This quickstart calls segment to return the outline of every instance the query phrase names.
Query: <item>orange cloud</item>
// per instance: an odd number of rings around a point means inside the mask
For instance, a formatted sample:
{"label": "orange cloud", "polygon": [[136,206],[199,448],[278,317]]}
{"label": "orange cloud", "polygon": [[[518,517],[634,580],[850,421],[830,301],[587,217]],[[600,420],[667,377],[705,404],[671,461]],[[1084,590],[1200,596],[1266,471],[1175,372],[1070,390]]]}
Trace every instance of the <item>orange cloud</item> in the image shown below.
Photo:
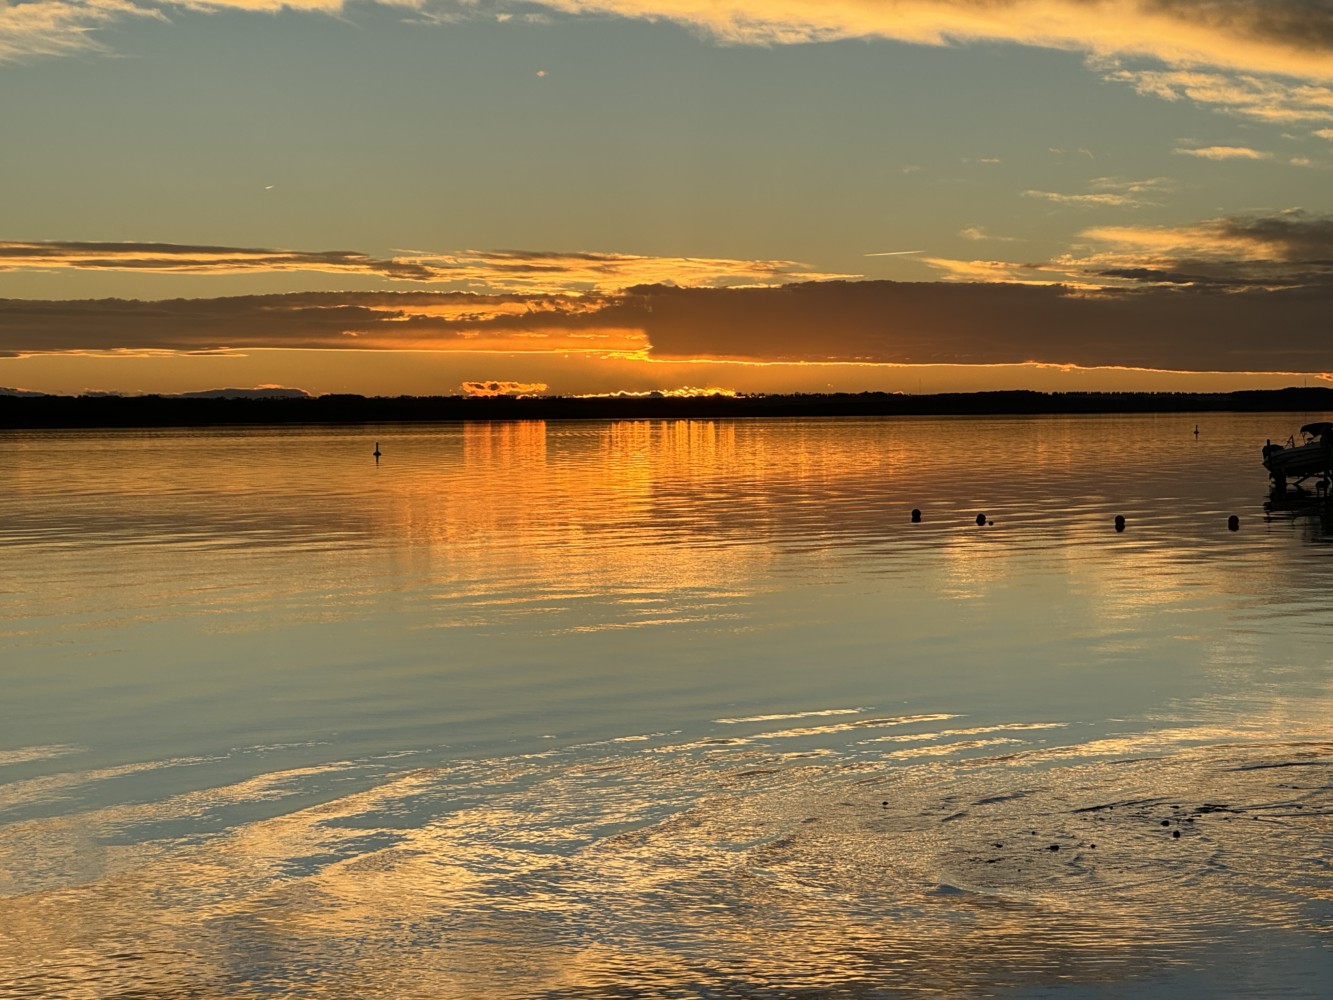
{"label": "orange cloud", "polygon": [[944,273],[944,280],[952,282],[970,282],[1051,285],[1068,283],[1072,280],[1067,273],[1054,269],[1045,264],[1021,263],[993,260],[961,260],[937,257],[923,258],[926,264]]}
{"label": "orange cloud", "polygon": [[61,55],[102,48],[91,35],[90,30],[127,18],[142,17],[166,20],[159,10],[122,0],[38,0],[34,2],[0,4],[0,63],[27,57]]}
{"label": "orange cloud", "polygon": [[1315,80],[1333,80],[1333,60],[1329,59],[1333,19],[1326,7],[1292,0],[1271,0],[1261,4],[1234,0],[895,0],[539,0],[541,6],[571,14],[594,13],[685,22],[730,43],[769,44],[800,43],[852,38],[882,38],[927,45],[980,41],[998,41],[1086,52],[1099,57],[1152,57],[1172,67],[1207,66]]}
{"label": "orange cloud", "polygon": [[1270,216],[1242,216],[1213,219],[1182,226],[1095,226],[1080,232],[1080,246],[1051,260],[1025,263],[999,260],[957,260],[937,257],[925,258],[926,263],[944,273],[946,281],[1046,285],[1056,285],[1087,291],[1108,291],[1152,283],[1180,286],[1205,285],[1235,290],[1333,286],[1333,216],[1312,216],[1297,209]]}
{"label": "orange cloud", "polygon": [[445,280],[460,281],[499,290],[528,291],[571,290],[615,290],[638,284],[668,282],[684,286],[715,287],[751,284],[768,284],[853,276],[812,272],[796,261],[711,258],[654,257],[614,253],[588,252],[572,253],[504,250],[500,251],[468,251],[452,254],[407,253],[396,261],[424,268]]}
{"label": "orange cloud", "polygon": [[[794,44],[849,39],[884,39],[935,46],[974,42],[1002,42],[1087,53],[1091,65],[1109,79],[1131,84],[1139,92],[1170,100],[1185,98],[1221,111],[1271,122],[1333,122],[1333,90],[1322,84],[1333,79],[1333,13],[1326,4],[1291,0],[986,0],[537,0],[542,6],[570,14],[594,13],[686,23],[730,44]],[[1143,59],[1153,60],[1166,68],[1125,65]]]}
{"label": "orange cloud", "polygon": [[190,352],[251,349],[273,347],[353,350],[502,351],[597,353],[643,350],[648,344],[641,325],[646,308],[636,296],[599,297],[558,295],[488,296],[457,292],[329,292],[155,301],[113,300],[42,301],[38,300],[0,300],[0,355],[79,351]]}
{"label": "orange cloud", "polygon": [[734,397],[740,394],[734,390],[725,388],[683,386],[675,388],[644,390],[640,391],[622,390],[611,392],[578,394],[577,398],[689,398],[721,396],[726,397]]}
{"label": "orange cloud", "polygon": [[598,252],[498,251],[465,251],[450,253],[405,250],[395,257],[378,258],[356,251],[311,251],[142,243],[42,242],[0,242],[0,271],[75,269],[203,274],[269,273],[303,271],[377,276],[385,279],[501,291],[544,292],[614,290],[641,283],[672,283],[680,285],[718,287],[851,277],[810,271],[795,261],[660,257]]}
{"label": "orange cloud", "polygon": [[[730,44],[795,44],[855,38],[882,39],[936,46],[974,42],[1003,42],[1087,53],[1107,77],[1129,83],[1141,92],[1172,100],[1185,98],[1250,117],[1279,121],[1333,120],[1333,90],[1320,85],[1333,79],[1333,14],[1327,4],[1290,0],[986,0],[534,0],[521,4],[528,19],[540,17],[533,8],[571,15],[607,15],[682,23]],[[291,10],[338,15],[357,0],[31,0],[0,6],[0,61],[102,48],[92,32],[124,18],[165,18],[164,12],[180,8],[211,11],[232,10],[269,13]],[[409,8],[418,19],[447,25],[468,17],[511,19],[510,0],[463,0],[461,6],[443,7],[435,0],[378,0],[379,5]],[[1154,59],[1166,68],[1126,66],[1124,60]]]}
{"label": "orange cloud", "polygon": [[1293,262],[1333,256],[1333,216],[1313,217],[1298,211],[1293,211],[1272,217],[1243,217],[1212,219],[1191,225],[1174,227],[1104,226],[1087,229],[1081,235],[1122,249],[1143,250],[1177,256],[1187,255],[1227,260]]}
{"label": "orange cloud", "polygon": [[[651,360],[730,360],[762,363],[1021,364],[1028,362],[1182,370],[1331,370],[1322,337],[1333,300],[1333,218],[1291,211],[1271,216],[1216,218],[1178,227],[1102,226],[1086,228],[1068,254],[1036,261],[924,259],[950,280],[915,283],[834,280],[726,287],[689,287],[663,282],[634,285],[615,292],[482,294],[454,291],[296,293],[209,299],[56,301],[0,300],[0,356],[21,357],[80,353],[145,358],[189,354],[240,355],[261,349],[461,356],[489,353],[529,359],[535,367],[505,370],[516,383],[547,381],[536,359],[562,357]],[[576,266],[561,255],[545,255],[562,274]],[[652,269],[617,269],[617,282]],[[605,255],[588,255],[594,268],[606,265]]]}
{"label": "orange cloud", "polygon": [[549,386],[545,383],[537,382],[528,383],[512,381],[464,381],[460,387],[465,395],[477,397],[510,396],[534,395],[546,392]]}

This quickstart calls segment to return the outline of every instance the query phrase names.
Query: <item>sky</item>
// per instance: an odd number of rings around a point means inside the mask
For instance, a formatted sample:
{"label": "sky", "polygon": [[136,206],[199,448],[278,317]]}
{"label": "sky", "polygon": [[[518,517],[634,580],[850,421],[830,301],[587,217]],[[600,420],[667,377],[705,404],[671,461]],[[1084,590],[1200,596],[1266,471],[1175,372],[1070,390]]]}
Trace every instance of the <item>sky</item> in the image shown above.
{"label": "sky", "polygon": [[0,0],[0,391],[165,393],[281,385],[314,393],[396,394],[1050,390],[1217,390],[1333,381],[1333,3],[1328,0],[452,0]]}

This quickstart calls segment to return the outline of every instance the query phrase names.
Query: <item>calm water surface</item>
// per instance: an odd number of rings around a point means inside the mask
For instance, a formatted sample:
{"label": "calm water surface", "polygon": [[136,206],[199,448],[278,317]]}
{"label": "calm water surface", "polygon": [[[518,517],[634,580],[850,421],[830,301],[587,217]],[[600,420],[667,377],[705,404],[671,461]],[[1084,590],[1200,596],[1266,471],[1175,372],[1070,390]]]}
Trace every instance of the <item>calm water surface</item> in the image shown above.
{"label": "calm water surface", "polygon": [[1333,967],[1333,523],[1309,508],[1270,510],[1258,446],[1291,433],[1303,415],[1195,415],[1109,417],[518,423],[375,428],[0,434],[0,677],[0,997],[536,997],[1325,996]]}

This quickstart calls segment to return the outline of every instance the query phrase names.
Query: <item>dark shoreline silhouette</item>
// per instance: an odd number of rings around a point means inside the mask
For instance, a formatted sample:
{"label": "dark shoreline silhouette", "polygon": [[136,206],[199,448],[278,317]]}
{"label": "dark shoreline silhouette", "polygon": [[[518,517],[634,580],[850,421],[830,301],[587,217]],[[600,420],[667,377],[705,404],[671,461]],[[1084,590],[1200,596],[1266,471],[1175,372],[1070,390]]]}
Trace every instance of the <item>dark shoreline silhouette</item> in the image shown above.
{"label": "dark shoreline silhouette", "polygon": [[1024,390],[916,395],[871,392],[855,393],[674,397],[459,397],[370,397],[344,394],[302,398],[189,398],[170,396],[0,396],[0,429],[112,428],[239,425],[364,424],[465,421],[469,420],[680,419],[950,415],[1112,414],[1162,412],[1333,412],[1333,387],[1295,387],[1276,390],[1249,390],[1221,393],[1090,392],[1050,393]]}

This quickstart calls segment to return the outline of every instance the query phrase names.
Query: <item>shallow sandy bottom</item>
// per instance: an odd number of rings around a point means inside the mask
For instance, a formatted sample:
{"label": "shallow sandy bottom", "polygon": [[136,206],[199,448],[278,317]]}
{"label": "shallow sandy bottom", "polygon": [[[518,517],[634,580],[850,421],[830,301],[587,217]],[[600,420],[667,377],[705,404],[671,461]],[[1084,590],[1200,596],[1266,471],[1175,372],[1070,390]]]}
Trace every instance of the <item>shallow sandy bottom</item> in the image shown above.
{"label": "shallow sandy bottom", "polygon": [[1323,997],[1333,966],[1333,742],[1200,746],[1152,756],[1091,757],[1086,748],[885,768],[824,753],[811,757],[658,750],[570,762],[531,758],[405,771],[364,790],[303,809],[281,805],[311,772],[267,775],[228,787],[13,824],[0,830],[5,895],[0,913],[0,997],[775,997],[1272,995]]}

